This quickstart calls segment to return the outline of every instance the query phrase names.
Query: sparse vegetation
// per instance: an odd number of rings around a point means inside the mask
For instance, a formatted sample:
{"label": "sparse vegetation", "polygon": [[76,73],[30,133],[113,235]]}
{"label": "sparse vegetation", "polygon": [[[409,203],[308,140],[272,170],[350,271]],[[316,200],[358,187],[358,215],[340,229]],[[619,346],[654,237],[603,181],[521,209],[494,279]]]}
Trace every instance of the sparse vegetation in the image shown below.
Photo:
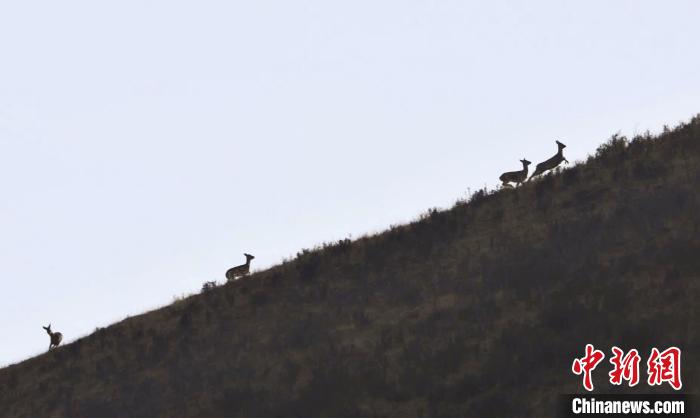
{"label": "sparse vegetation", "polygon": [[217,285],[216,281],[206,281],[202,286],[201,292],[204,293],[208,292],[216,288],[218,286]]}
{"label": "sparse vegetation", "polygon": [[[15,418],[54,417],[362,417],[553,416],[559,394],[580,391],[580,379],[569,372],[572,359],[590,342],[607,349],[614,344],[648,353],[651,346],[678,346],[688,353],[699,352],[698,303],[700,296],[700,116],[687,123],[654,137],[646,135],[628,140],[618,135],[602,146],[586,162],[545,175],[518,188],[499,191],[479,190],[449,210],[431,210],[414,222],[353,241],[343,240],[300,252],[297,258],[140,316],[129,318],[46,354],[0,370],[0,400],[2,415]],[[697,356],[689,355],[683,358],[683,380],[690,383],[700,378]],[[601,371],[595,382],[602,392],[643,391],[609,386]]]}

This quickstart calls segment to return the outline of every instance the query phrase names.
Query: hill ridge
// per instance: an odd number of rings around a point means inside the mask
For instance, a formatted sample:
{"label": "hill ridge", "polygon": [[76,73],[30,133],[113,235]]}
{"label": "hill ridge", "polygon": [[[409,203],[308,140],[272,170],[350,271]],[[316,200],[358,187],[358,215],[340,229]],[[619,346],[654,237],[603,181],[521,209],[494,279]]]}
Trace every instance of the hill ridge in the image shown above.
{"label": "hill ridge", "polygon": [[[416,221],[351,241],[346,239],[299,252],[296,258],[239,280],[116,323],[46,354],[0,369],[0,417],[263,417],[364,416],[439,417],[466,416],[550,416],[558,394],[580,391],[580,381],[570,373],[570,361],[591,341],[606,349],[620,343],[646,352],[651,345],[677,345],[688,351],[700,348],[697,330],[688,324],[697,323],[700,215],[700,116],[654,137],[648,134],[630,140],[615,135],[585,161],[510,190],[480,190],[448,210],[429,210]],[[698,379],[698,361],[690,358],[683,364],[686,382]]]}

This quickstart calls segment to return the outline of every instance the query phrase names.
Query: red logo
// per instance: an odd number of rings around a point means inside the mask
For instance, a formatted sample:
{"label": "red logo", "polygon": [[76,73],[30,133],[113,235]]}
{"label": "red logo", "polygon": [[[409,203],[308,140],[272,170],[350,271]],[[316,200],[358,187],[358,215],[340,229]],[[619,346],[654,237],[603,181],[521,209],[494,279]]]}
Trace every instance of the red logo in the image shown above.
{"label": "red logo", "polygon": [[[649,386],[660,385],[667,381],[673,389],[678,390],[682,389],[681,372],[681,350],[676,347],[671,347],[661,352],[653,347],[647,362],[648,381]],[[609,361],[613,367],[609,374],[609,382],[613,385],[620,385],[626,380],[631,388],[640,382],[639,366],[641,359],[637,349],[631,349],[626,353],[618,347],[613,346],[611,350],[613,354]],[[595,349],[592,344],[587,344],[584,357],[574,359],[572,366],[572,372],[577,375],[582,375],[583,387],[588,391],[593,391],[594,387],[592,376],[592,372],[605,357],[603,352]]]}

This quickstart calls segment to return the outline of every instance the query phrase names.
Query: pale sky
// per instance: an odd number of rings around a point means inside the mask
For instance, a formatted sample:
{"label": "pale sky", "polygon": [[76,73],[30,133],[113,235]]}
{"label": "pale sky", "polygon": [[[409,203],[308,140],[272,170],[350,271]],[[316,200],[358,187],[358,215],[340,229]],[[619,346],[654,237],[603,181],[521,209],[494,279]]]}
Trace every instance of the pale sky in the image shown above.
{"label": "pale sky", "polygon": [[520,168],[521,157],[538,163],[556,153],[555,138],[567,144],[568,160],[582,159],[616,131],[631,135],[686,120],[700,111],[700,3],[696,1],[328,1],[52,1],[0,2],[0,366],[44,352],[50,343],[41,326],[51,322],[68,342],[116,321],[170,303],[174,296],[197,292],[205,280],[223,281],[225,269],[244,262],[242,252],[254,253],[253,269],[263,269],[318,243],[380,231],[391,224],[407,222],[431,207],[448,207],[470,189],[496,185],[499,173]]}

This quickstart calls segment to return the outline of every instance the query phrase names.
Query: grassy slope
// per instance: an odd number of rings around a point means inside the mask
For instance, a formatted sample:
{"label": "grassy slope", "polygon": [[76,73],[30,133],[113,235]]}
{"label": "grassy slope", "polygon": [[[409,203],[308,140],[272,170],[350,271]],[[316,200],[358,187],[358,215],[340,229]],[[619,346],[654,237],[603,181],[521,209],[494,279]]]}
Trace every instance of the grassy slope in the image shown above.
{"label": "grassy slope", "polygon": [[[0,370],[0,417],[25,417],[278,417],[354,416],[439,417],[468,416],[552,416],[557,394],[581,390],[580,379],[570,372],[570,364],[589,341],[608,354],[612,345],[639,349],[644,362],[651,346],[679,345],[684,351],[683,376],[686,389],[695,390],[700,377],[698,319],[700,256],[700,117],[657,138],[638,138],[630,143],[618,139],[607,143],[589,161],[514,190],[478,194],[447,211],[431,211],[416,222],[352,242],[341,242],[301,253],[297,259],[239,281],[143,315],[125,320],[52,352]],[[607,358],[594,377],[598,392],[616,391],[607,384]],[[631,391],[650,391],[645,384]]]}

